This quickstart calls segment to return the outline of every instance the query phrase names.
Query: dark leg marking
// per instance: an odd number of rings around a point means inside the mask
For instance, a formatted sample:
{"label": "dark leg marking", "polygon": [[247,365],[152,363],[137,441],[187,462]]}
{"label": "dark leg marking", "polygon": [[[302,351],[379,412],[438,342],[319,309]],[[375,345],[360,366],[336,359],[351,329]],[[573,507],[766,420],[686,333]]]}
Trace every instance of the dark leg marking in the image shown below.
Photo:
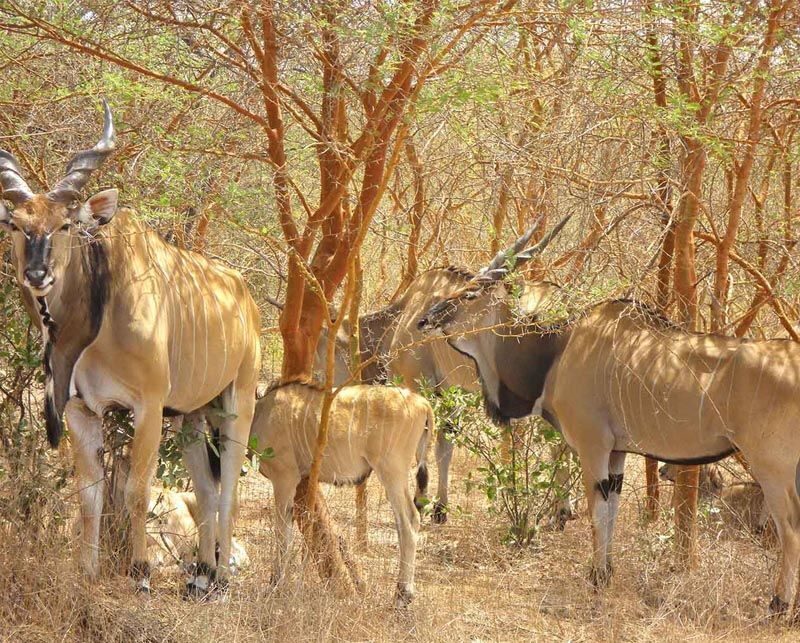
{"label": "dark leg marking", "polygon": [[138,580],[147,579],[150,575],[150,564],[146,561],[134,561],[131,565],[129,574],[133,579]]}
{"label": "dark leg marking", "polygon": [[609,491],[613,493],[621,494],[624,475],[622,474],[609,474]]}
{"label": "dark leg marking", "polygon": [[436,524],[442,524],[446,523],[448,518],[447,513],[447,506],[443,503],[437,500],[434,504],[432,514],[432,522]]}
{"label": "dark leg marking", "polygon": [[412,601],[413,601],[414,595],[410,592],[405,587],[398,583],[395,594],[395,609],[404,609],[409,606]]}
{"label": "dark leg marking", "polygon": [[770,615],[775,617],[780,616],[787,613],[789,608],[789,604],[776,595],[772,599],[769,606],[769,611]]}
{"label": "dark leg marking", "polygon": [[603,498],[603,500],[608,501],[610,493],[612,490],[612,481],[608,478],[601,480],[597,483],[597,488],[601,494]]}
{"label": "dark leg marking", "polygon": [[[213,592],[215,588],[215,583],[216,571],[208,564],[204,562],[197,562],[192,578],[186,584],[184,596],[187,598],[204,598]],[[206,581],[200,581],[200,577],[205,577]]]}
{"label": "dark leg marking", "polygon": [[215,576],[216,572],[209,564],[202,562],[198,562],[195,571],[195,576],[208,576],[209,580],[213,580]]}

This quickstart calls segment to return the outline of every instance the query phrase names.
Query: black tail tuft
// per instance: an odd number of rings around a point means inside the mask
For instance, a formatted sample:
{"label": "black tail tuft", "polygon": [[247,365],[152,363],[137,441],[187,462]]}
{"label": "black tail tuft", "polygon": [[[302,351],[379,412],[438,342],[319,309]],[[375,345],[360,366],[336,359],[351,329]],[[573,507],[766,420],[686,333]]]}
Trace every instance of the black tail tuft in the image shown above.
{"label": "black tail tuft", "polygon": [[218,429],[212,429],[211,437],[206,442],[206,444],[211,472],[215,481],[219,482],[221,477],[220,443],[220,434]]}
{"label": "black tail tuft", "polygon": [[418,491],[424,495],[427,491],[428,486],[429,482],[429,476],[426,462],[423,462],[419,464],[416,475],[417,487]]}
{"label": "black tail tuft", "polygon": [[44,414],[47,437],[49,443],[52,448],[58,447],[63,431],[63,424],[60,415],[57,410],[53,396],[48,394],[45,398]]}

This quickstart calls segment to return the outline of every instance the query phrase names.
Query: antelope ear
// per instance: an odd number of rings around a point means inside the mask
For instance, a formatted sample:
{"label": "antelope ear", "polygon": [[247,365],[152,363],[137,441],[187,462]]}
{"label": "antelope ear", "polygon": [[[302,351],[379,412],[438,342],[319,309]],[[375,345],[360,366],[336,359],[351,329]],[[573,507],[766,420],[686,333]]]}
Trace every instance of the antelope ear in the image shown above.
{"label": "antelope ear", "polygon": [[94,195],[78,208],[76,213],[73,218],[82,223],[90,227],[94,227],[104,225],[111,221],[116,213],[118,204],[118,189],[109,189],[100,192]]}

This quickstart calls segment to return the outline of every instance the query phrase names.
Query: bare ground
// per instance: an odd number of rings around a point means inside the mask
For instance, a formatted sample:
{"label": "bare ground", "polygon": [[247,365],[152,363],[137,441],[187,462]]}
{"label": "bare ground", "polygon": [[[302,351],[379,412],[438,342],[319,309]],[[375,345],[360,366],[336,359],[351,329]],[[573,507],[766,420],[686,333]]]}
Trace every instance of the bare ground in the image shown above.
{"label": "bare ground", "polygon": [[[182,574],[160,570],[153,577],[155,593],[147,599],[134,594],[129,579],[109,572],[95,585],[86,584],[78,573],[67,526],[22,538],[23,529],[0,526],[0,629],[0,639],[7,641],[208,641],[313,640],[379,641],[398,640],[538,640],[609,641],[696,640],[757,641],[796,640],[799,633],[784,622],[770,622],[766,617],[777,553],[741,530],[723,527],[706,517],[700,525],[700,566],[691,573],[674,569],[668,511],[649,526],[641,521],[643,460],[629,457],[615,556],[615,575],[610,590],[597,594],[587,581],[591,531],[583,508],[563,533],[543,532],[536,546],[521,551],[502,545],[503,521],[487,512],[487,503],[478,491],[466,492],[463,474],[475,464],[462,452],[456,457],[452,494],[458,509],[444,527],[423,523],[417,569],[417,599],[409,610],[400,613],[391,608],[397,565],[393,517],[376,479],[369,485],[370,544],[367,552],[356,552],[368,587],[363,596],[338,598],[319,580],[312,565],[302,559],[299,536],[291,576],[282,588],[274,591],[267,582],[272,549],[270,484],[252,472],[243,483],[241,509],[237,535],[247,548],[252,562],[235,580],[226,603],[198,604],[181,600]],[[354,492],[347,488],[325,490],[332,513],[352,544]]]}

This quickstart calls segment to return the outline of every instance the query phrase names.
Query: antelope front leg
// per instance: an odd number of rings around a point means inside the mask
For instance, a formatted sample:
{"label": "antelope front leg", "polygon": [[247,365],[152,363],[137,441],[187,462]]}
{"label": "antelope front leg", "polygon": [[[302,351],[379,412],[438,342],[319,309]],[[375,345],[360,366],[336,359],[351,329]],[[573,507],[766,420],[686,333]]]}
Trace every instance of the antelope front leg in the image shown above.
{"label": "antelope front leg", "polygon": [[590,517],[592,521],[593,549],[593,559],[590,580],[595,587],[600,588],[607,586],[610,580],[611,572],[607,556],[609,544],[608,540],[609,532],[608,528],[610,513],[609,499],[611,494],[611,481],[609,477],[609,455],[608,451],[603,451],[584,455],[580,452],[583,469],[583,476]]}
{"label": "antelope front leg", "polygon": [[149,502],[152,479],[155,471],[162,426],[162,404],[134,408],[134,433],[131,452],[131,468],[125,491],[125,499],[131,523],[132,560],[130,570],[130,574],[137,583],[137,589],[148,594],[150,590],[150,567],[146,553],[146,519]]}
{"label": "antelope front leg", "polygon": [[613,572],[611,549],[612,551],[613,539],[615,525],[619,510],[624,472],[624,468],[626,453],[614,451],[611,454],[609,461],[609,495],[608,502],[609,508],[608,515],[606,539],[606,556],[609,575]]}
{"label": "antelope front leg", "polygon": [[219,553],[216,577],[217,583],[224,588],[230,577],[230,561],[233,527],[238,503],[238,482],[245,456],[254,411],[255,401],[252,388],[244,387],[237,381],[222,396],[223,407],[226,413],[220,432],[220,445],[221,467],[218,523]]}
{"label": "antelope front leg", "polygon": [[[772,462],[764,462],[755,453],[752,457],[751,470],[756,480],[761,484],[766,502],[773,518],[781,545],[781,555],[778,575],[775,584],[774,594],[769,606],[770,613],[774,616],[783,615],[789,611],[795,592],[796,581],[800,564],[800,497],[797,490],[796,473],[800,465],[796,468],[789,463],[778,466]],[[745,453],[749,461],[751,457],[749,453]],[[764,453],[774,453],[773,449]],[[781,448],[775,444],[774,449]]]}
{"label": "antelope front leg", "polygon": [[65,414],[73,442],[77,481],[79,490],[81,515],[81,535],[80,558],[83,570],[91,578],[96,578],[99,572],[99,544],[100,524],[105,493],[105,484],[102,460],[103,452],[103,441],[102,420],[88,409],[82,400],[73,397],[66,405]]}
{"label": "antelope front leg", "polygon": [[572,503],[570,496],[571,460],[574,452],[565,442],[561,441],[557,443],[551,443],[549,448],[551,459],[555,468],[553,479],[557,497],[553,500],[552,512],[550,523],[556,530],[561,531],[565,530],[566,523],[574,518]]}

